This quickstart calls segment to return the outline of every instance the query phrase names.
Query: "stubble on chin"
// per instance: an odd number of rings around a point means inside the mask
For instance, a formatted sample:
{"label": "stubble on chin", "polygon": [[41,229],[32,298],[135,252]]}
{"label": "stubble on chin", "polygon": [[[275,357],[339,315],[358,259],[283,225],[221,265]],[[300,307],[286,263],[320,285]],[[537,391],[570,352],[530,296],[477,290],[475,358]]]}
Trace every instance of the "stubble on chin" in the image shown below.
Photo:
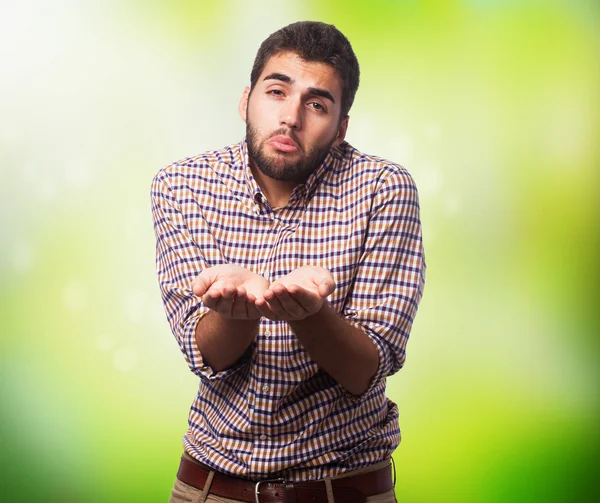
{"label": "stubble on chin", "polygon": [[[246,126],[246,135],[249,157],[252,163],[265,175],[278,181],[295,182],[299,183],[303,181],[323,162],[333,143],[333,140],[328,144],[320,148],[314,148],[306,152],[298,140],[294,137],[293,132],[287,131],[283,129],[275,131],[267,138],[261,142],[257,131],[248,120]],[[280,134],[288,135],[298,144],[300,152],[300,159],[286,158],[291,156],[284,154],[269,156],[266,152],[266,143],[268,139]]]}

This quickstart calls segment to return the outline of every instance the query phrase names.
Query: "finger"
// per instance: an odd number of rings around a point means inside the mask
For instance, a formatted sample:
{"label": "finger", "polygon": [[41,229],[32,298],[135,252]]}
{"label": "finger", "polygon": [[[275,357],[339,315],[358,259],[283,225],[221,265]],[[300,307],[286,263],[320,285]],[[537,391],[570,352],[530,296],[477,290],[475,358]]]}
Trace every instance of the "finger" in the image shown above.
{"label": "finger", "polygon": [[191,286],[194,294],[199,297],[203,296],[214,282],[216,278],[216,276],[210,267],[203,270],[193,281]]}
{"label": "finger", "polygon": [[229,299],[221,298],[215,310],[219,314],[226,318],[233,318],[232,312],[233,308],[234,299]]}
{"label": "finger", "polygon": [[222,295],[219,289],[211,288],[201,298],[203,303],[209,308],[215,310],[217,309],[219,303],[222,299]]}
{"label": "finger", "polygon": [[260,315],[256,310],[253,305],[255,298],[253,295],[248,294],[246,289],[242,286],[238,286],[236,292],[235,303],[234,301],[233,312],[235,317],[244,318],[244,319],[260,317]]}
{"label": "finger", "polygon": [[282,303],[282,297],[287,290],[282,291],[278,288],[277,290],[278,294],[274,292],[269,290],[265,292],[265,299],[267,306],[271,313],[275,316],[280,320],[284,320],[288,321],[295,318],[296,314],[290,314],[287,310]]}
{"label": "finger", "polygon": [[260,312],[257,308],[254,303],[254,301],[247,301],[246,304],[248,319],[257,319],[261,317],[262,316]]}
{"label": "finger", "polygon": [[[282,309],[281,314],[287,318],[296,319],[300,319],[305,317],[309,314],[304,308],[290,293],[287,289],[278,288],[275,292],[275,298],[269,301],[271,307],[279,315],[279,309]],[[276,308],[272,307],[276,305]]]}
{"label": "finger", "polygon": [[322,299],[320,295],[316,295],[312,292],[302,288],[295,285],[292,285],[288,290],[291,296],[306,312],[313,313],[321,307],[322,303]]}
{"label": "finger", "polygon": [[221,289],[221,295],[222,295],[224,299],[231,300],[233,301],[236,297],[237,293],[237,288],[234,286],[230,284],[225,284]]}
{"label": "finger", "polygon": [[265,299],[267,303],[268,308],[276,315],[280,317],[285,315],[286,313],[281,304],[277,296],[274,294],[268,297],[265,294]]}
{"label": "finger", "polygon": [[270,309],[269,305],[265,299],[261,297],[255,301],[254,306],[256,310],[260,313],[260,315],[269,319],[277,321],[281,319]]}
{"label": "finger", "polygon": [[336,286],[334,280],[328,277],[321,280],[318,285],[318,289],[319,295],[323,298],[325,298],[335,291]]}
{"label": "finger", "polygon": [[237,294],[233,300],[232,303],[231,313],[231,317],[237,319],[247,319],[248,317],[247,304],[247,300],[246,295],[241,295]]}
{"label": "finger", "polygon": [[220,291],[212,289],[203,297],[204,304],[210,309],[227,318],[233,318],[233,308],[235,299],[226,298],[222,295]]}
{"label": "finger", "polygon": [[278,282],[275,282],[268,287],[263,294],[271,298],[277,293],[279,293],[284,291],[288,288],[283,284]]}

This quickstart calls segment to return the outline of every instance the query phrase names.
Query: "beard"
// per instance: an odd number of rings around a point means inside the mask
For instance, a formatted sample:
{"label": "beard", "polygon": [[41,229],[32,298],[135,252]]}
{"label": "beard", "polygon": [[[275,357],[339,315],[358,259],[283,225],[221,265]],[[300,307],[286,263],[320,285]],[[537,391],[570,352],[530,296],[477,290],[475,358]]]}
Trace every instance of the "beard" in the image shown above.
{"label": "beard", "polygon": [[[295,182],[303,182],[312,172],[316,170],[326,157],[330,150],[335,138],[322,147],[315,146],[306,151],[296,136],[293,130],[285,128],[280,128],[261,141],[257,130],[248,118],[246,125],[246,136],[249,158],[263,174],[278,181]],[[292,154],[281,153],[269,157],[265,151],[265,143],[271,138],[278,135],[286,135],[295,141],[298,146],[300,158],[294,153],[295,158],[289,158]]]}

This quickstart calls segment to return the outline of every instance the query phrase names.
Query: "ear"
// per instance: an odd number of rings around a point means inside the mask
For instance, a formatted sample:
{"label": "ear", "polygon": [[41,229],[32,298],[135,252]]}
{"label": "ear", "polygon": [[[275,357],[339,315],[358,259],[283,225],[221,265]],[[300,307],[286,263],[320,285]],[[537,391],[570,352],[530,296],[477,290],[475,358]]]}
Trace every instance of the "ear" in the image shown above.
{"label": "ear", "polygon": [[250,87],[246,86],[242,94],[238,107],[238,111],[242,120],[246,123],[246,121],[248,102],[250,91]]}
{"label": "ear", "polygon": [[332,147],[336,147],[342,143],[344,141],[346,134],[348,126],[349,117],[347,114],[341,122],[337,132],[336,136],[332,145]]}

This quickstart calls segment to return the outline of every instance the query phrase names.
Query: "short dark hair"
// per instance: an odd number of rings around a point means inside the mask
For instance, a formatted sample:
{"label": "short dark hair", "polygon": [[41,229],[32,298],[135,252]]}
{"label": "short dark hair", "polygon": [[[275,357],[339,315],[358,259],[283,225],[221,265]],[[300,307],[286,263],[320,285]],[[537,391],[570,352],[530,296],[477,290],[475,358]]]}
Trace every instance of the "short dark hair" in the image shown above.
{"label": "short dark hair", "polygon": [[255,58],[251,73],[251,89],[253,89],[267,62],[274,55],[288,51],[295,53],[304,60],[310,62],[322,62],[330,65],[336,70],[341,80],[342,88],[341,113],[340,120],[347,115],[353,103],[359,84],[360,71],[358,61],[349,41],[335,26],[321,22],[304,21],[291,24],[271,34],[261,45]]}

